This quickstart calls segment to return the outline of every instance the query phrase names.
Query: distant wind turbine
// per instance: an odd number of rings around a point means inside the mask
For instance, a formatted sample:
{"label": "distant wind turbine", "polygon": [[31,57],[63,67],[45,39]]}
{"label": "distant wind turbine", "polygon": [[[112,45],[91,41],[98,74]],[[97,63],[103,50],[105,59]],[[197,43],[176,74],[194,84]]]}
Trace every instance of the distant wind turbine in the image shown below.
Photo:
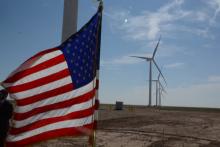
{"label": "distant wind turbine", "polygon": [[166,81],[159,67],[154,59],[156,52],[158,48],[160,42],[161,36],[160,37],[156,46],[153,53],[152,57],[135,56],[129,56],[132,57],[143,59],[149,62],[149,106],[151,106],[152,98],[152,62],[153,62],[161,75],[165,83],[166,83]]}
{"label": "distant wind turbine", "polygon": [[159,98],[158,96],[159,100],[159,106],[161,106],[161,97],[163,94],[163,92],[168,93],[166,91],[160,82],[159,81],[159,85],[158,89],[159,91],[158,92],[159,96],[158,94]]}
{"label": "distant wind turbine", "polygon": [[157,84],[156,93],[156,106],[161,106],[161,97],[163,94],[163,92],[167,93],[163,86],[159,80],[154,80],[158,83],[155,84]]}
{"label": "distant wind turbine", "polygon": [[160,106],[161,104],[161,95],[163,95],[163,93],[161,92],[163,92],[167,93],[164,87],[161,83],[159,79],[155,79],[157,80],[153,80],[151,81],[156,83],[156,106]]}
{"label": "distant wind turbine", "polygon": [[[159,107],[161,104],[161,98],[162,92],[163,92],[167,93],[165,89],[161,83],[160,81],[161,73],[159,73],[157,77],[157,80],[155,80],[156,84],[156,106],[158,106],[158,101],[159,103]],[[166,83],[165,83],[166,85],[168,84]],[[162,72],[162,67],[161,70]]]}

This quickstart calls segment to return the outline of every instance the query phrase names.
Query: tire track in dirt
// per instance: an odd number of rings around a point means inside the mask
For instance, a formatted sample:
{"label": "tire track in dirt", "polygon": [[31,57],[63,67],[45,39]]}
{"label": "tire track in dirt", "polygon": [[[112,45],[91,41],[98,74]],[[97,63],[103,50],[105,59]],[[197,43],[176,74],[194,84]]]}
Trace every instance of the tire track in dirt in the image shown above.
{"label": "tire track in dirt", "polygon": [[177,139],[184,139],[182,138],[197,140],[213,142],[218,142],[220,145],[220,142],[217,140],[212,139],[208,138],[203,138],[194,136],[184,135],[175,134],[162,132],[150,131],[137,130],[129,129],[120,129],[116,128],[118,129],[100,129],[100,131],[113,132],[120,133],[135,134],[149,136],[161,137],[164,136],[165,138],[174,137]]}

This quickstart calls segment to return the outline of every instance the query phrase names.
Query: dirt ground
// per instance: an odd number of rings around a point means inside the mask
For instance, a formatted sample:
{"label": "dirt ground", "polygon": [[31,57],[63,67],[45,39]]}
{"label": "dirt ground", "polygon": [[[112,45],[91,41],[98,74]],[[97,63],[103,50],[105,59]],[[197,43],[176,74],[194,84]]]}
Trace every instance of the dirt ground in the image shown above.
{"label": "dirt ground", "polygon": [[[111,105],[101,105],[99,113],[99,118],[97,136],[97,147],[220,147],[220,111],[209,111],[201,109],[173,109],[163,109],[142,107],[128,106],[122,110],[114,110],[114,107]],[[71,137],[64,137],[66,138],[61,138],[47,141],[33,146],[36,147],[83,147],[87,146],[88,137],[79,137],[75,138]]]}

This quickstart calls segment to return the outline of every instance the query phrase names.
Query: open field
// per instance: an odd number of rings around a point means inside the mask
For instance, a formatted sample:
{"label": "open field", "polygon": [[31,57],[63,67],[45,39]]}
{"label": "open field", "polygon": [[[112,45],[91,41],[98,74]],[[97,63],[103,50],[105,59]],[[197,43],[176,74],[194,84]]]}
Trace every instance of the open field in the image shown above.
{"label": "open field", "polygon": [[[187,108],[173,107],[164,107],[160,109],[143,107],[144,106],[126,106],[123,110],[119,111],[114,110],[114,106],[110,105],[101,105],[99,113],[99,117],[97,137],[97,147],[220,147],[220,109]],[[79,147],[87,146],[88,137],[78,137],[76,138],[68,137],[52,140],[33,146],[36,147],[68,147],[72,146]]]}

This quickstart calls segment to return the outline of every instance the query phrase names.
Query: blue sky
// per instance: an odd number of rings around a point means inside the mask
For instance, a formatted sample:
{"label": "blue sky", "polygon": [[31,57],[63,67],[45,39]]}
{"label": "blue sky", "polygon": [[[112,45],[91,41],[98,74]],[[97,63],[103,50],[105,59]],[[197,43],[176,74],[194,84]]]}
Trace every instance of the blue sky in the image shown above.
{"label": "blue sky", "polygon": [[[116,100],[121,100],[128,104],[146,105],[148,102],[148,79],[149,65],[144,61],[128,57],[134,55],[150,56],[152,53],[160,35],[162,35],[161,43],[155,58],[159,66],[163,67],[163,73],[167,80],[168,84],[166,88],[168,93],[163,96],[162,105],[190,106],[209,107],[220,107],[220,57],[219,43],[220,33],[220,0],[146,0],[125,0],[115,1],[105,0],[104,5],[103,20],[102,41],[100,82],[100,99],[102,103],[115,103]],[[51,48],[60,44],[61,40],[63,9],[63,0],[22,0],[18,1],[8,0],[0,0],[0,41],[1,45],[0,64],[0,80],[4,80],[8,74],[29,57],[44,49]],[[91,16],[96,12],[97,4],[94,0],[79,0],[79,4],[78,29],[89,20]],[[154,66],[153,71],[153,79],[158,75],[157,71]],[[155,97],[155,90],[152,95]]]}

